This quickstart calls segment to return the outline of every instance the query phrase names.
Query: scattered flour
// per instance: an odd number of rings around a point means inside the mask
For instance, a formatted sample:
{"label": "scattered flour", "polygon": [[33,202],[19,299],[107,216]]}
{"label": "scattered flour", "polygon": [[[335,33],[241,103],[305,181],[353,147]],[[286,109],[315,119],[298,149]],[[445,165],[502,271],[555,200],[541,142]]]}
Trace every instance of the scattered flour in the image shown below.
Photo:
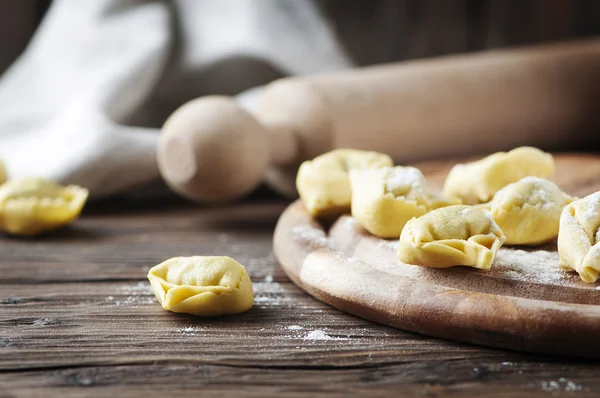
{"label": "scattered flour", "polygon": [[264,278],[264,282],[267,283],[272,283],[273,281],[273,276],[271,275],[266,275]]}
{"label": "scattered flour", "polygon": [[333,337],[327,334],[325,331],[317,329],[310,332],[305,336],[304,336],[303,340],[347,340],[347,338],[337,337]]}
{"label": "scattered flour", "polygon": [[411,167],[394,167],[389,170],[386,177],[386,192],[390,192],[397,196],[408,194],[414,186],[421,186],[425,185],[425,179],[422,173],[417,168]]}
{"label": "scattered flour", "polygon": [[304,329],[304,327],[299,325],[291,325],[286,328],[289,330],[300,330]]}
{"label": "scattered flour", "polygon": [[194,327],[190,326],[188,326],[178,329],[178,331],[179,333],[188,334],[194,333],[196,331]]}
{"label": "scattered flour", "polygon": [[324,231],[315,228],[310,226],[297,226],[292,229],[292,234],[294,237],[314,242],[315,244],[322,245],[327,245],[327,239]]}
{"label": "scattered flour", "polygon": [[571,284],[572,282],[569,274],[558,267],[559,257],[558,252],[542,250],[528,251],[517,249],[503,249],[499,250],[498,254],[491,270],[492,273],[503,274],[514,280],[533,283],[552,284]]}
{"label": "scattered flour", "polygon": [[304,340],[331,340],[334,338],[327,334],[322,330],[314,330],[310,332],[304,337]]}
{"label": "scattered flour", "polygon": [[575,391],[587,390],[587,388],[563,377],[562,377],[557,380],[547,381],[543,381],[539,384],[543,390],[547,392],[558,391],[572,392]]}

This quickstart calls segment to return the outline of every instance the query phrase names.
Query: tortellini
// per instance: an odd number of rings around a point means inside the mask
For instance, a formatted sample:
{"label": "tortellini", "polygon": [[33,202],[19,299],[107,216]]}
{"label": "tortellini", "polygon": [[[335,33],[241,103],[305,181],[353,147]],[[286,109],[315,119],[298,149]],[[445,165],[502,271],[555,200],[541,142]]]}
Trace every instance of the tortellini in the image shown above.
{"label": "tortellini", "polygon": [[375,235],[386,238],[398,238],[406,222],[412,218],[421,216],[433,209],[456,204],[430,191],[425,178],[418,168],[397,166],[374,169],[351,170],[350,175],[352,194],[352,203],[351,207],[352,215],[366,230]]}
{"label": "tortellini", "polygon": [[534,245],[543,243],[554,238],[558,235],[561,212],[573,199],[552,182],[538,177],[525,177],[517,182],[508,185],[498,191],[491,202],[480,207],[488,212],[506,236],[505,244],[518,245]]}
{"label": "tortellini", "polygon": [[149,270],[148,275],[154,294],[165,310],[202,316],[215,316],[235,314],[247,311],[253,306],[254,298],[252,283],[244,267],[232,258],[223,256],[193,256],[191,257],[175,257],[165,261]]}
{"label": "tortellini", "polygon": [[505,237],[502,231],[494,221],[482,211],[473,207],[462,205],[456,205],[441,208],[432,211],[418,218],[411,219],[405,226],[400,236],[398,248],[398,257],[403,263],[441,268],[463,265],[486,270],[490,268],[494,260],[498,250],[505,241]]}
{"label": "tortellini", "polygon": [[31,236],[50,231],[70,223],[78,217],[88,197],[88,191],[84,188],[73,185],[64,187],[49,181],[38,178],[12,179],[0,186],[0,225],[5,232],[15,235]]}
{"label": "tortellini", "polygon": [[453,167],[446,180],[443,191],[445,195],[461,199],[464,204],[475,204],[488,202],[498,190],[509,184],[517,181],[526,176],[533,176],[545,178],[550,177],[554,172],[554,160],[552,155],[532,147],[520,147],[508,152],[499,152],[477,161],[465,164],[459,164]]}
{"label": "tortellini", "polygon": [[559,266],[564,269],[572,269],[577,271],[583,281],[587,283],[592,283],[597,281],[600,271],[600,191],[573,202],[564,208],[560,218],[560,226],[558,238]]}
{"label": "tortellini", "polygon": [[351,189],[349,177],[349,171],[355,169],[375,168],[393,165],[393,161],[389,156],[382,153],[349,149],[337,149],[319,156],[310,161],[304,162],[300,167],[297,175],[296,184],[298,192],[308,212],[315,217],[327,215],[339,214],[350,210],[351,198]]}

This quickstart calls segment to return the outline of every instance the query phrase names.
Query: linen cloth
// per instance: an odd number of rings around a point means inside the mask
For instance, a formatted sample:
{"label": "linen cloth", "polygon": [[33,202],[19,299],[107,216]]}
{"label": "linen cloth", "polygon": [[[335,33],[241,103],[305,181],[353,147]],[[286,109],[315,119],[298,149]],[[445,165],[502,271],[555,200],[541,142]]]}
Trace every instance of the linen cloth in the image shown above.
{"label": "linen cloth", "polygon": [[[351,67],[352,63],[340,45],[328,23],[312,0],[186,0],[164,1],[142,0],[55,0],[27,49],[0,79],[0,159],[6,164],[10,177],[36,176],[87,187],[93,197],[99,197],[135,189],[160,178],[156,160],[156,144],[160,126],[167,116],[185,101],[202,95],[215,94],[235,95],[283,76],[313,73]],[[256,89],[237,96],[244,106],[252,107]]]}

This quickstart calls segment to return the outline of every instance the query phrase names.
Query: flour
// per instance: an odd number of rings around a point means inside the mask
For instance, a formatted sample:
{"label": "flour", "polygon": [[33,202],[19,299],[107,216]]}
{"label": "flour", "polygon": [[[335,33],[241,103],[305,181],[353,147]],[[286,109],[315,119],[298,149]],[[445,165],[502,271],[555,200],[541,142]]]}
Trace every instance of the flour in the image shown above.
{"label": "flour", "polygon": [[543,250],[527,251],[519,249],[507,249],[501,248],[498,253],[492,268],[491,272],[505,275],[511,279],[526,282],[535,282],[543,284],[568,284],[570,280],[569,275],[558,267],[559,256],[557,252]]}
{"label": "flour", "polygon": [[197,331],[196,330],[193,326],[187,326],[182,328],[181,328],[177,330],[179,333],[186,334],[193,334]]}
{"label": "flour", "polygon": [[327,239],[324,231],[315,228],[310,226],[304,226],[300,225],[302,226],[297,226],[293,228],[291,232],[293,237],[313,242],[319,245],[327,245]]}
{"label": "flour", "polygon": [[585,209],[580,215],[584,223],[590,223],[598,217],[600,213],[600,191],[590,195],[583,199],[586,205],[584,208]]}
{"label": "flour", "polygon": [[310,332],[304,337],[304,340],[332,340],[333,338],[321,330],[314,330]]}
{"label": "flour", "polygon": [[289,330],[300,330],[304,329],[304,327],[299,325],[291,325],[286,328]]}
{"label": "flour", "polygon": [[325,331],[321,330],[314,330],[310,332],[302,339],[305,340],[347,340],[347,338],[335,337],[328,335]]}
{"label": "flour", "polygon": [[421,171],[413,167],[395,167],[389,169],[385,180],[386,186],[386,192],[392,193],[396,196],[402,196],[407,194],[411,191],[413,187],[425,185],[425,179]]}
{"label": "flour", "polygon": [[570,392],[583,390],[588,391],[588,389],[583,386],[565,378],[562,377],[557,380],[547,381],[542,381],[540,384],[541,389],[546,392],[561,391]]}
{"label": "flour", "polygon": [[279,283],[275,282],[268,283],[264,283],[260,292],[259,293],[255,292],[255,296],[254,303],[259,304],[261,308],[265,308],[268,306],[279,306],[283,304],[290,304],[291,300],[289,296],[285,294],[285,290]]}

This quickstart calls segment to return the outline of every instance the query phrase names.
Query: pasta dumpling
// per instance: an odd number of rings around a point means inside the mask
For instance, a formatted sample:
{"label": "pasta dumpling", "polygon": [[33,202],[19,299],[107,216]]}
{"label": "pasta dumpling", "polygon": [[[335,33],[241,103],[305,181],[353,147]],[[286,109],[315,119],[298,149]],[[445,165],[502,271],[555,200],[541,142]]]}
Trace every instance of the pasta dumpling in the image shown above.
{"label": "pasta dumpling", "polygon": [[453,167],[446,179],[443,191],[445,195],[461,199],[462,203],[471,205],[488,202],[498,190],[509,184],[528,176],[533,176],[545,178],[550,177],[554,172],[554,160],[552,155],[532,147],[520,147],[508,152],[498,152],[480,160],[465,164],[459,164]]}
{"label": "pasta dumpling", "polygon": [[482,211],[473,207],[462,205],[456,205],[436,209],[418,218],[411,219],[405,226],[400,236],[398,248],[398,257],[403,263],[440,268],[444,268],[463,265],[486,270],[490,268],[499,249],[505,240],[503,232],[493,220]]}
{"label": "pasta dumpling", "polygon": [[560,218],[560,225],[558,237],[559,266],[564,269],[571,269],[576,271],[584,282],[592,283],[597,281],[600,271],[600,191],[581,199],[574,201],[564,208]]}
{"label": "pasta dumpling", "polygon": [[73,185],[64,187],[58,184],[38,178],[22,178],[9,181],[0,186],[0,224],[3,230],[14,235],[31,236],[50,231],[70,223],[78,217],[88,197],[88,191],[84,188]]}
{"label": "pasta dumpling", "polygon": [[552,182],[538,177],[526,177],[516,182],[508,185],[498,191],[490,203],[479,206],[486,210],[502,230],[506,237],[505,244],[518,245],[534,245],[543,243],[557,237],[559,229],[560,218],[562,211],[573,199]]}
{"label": "pasta dumpling", "polygon": [[351,211],[354,218],[368,231],[377,236],[385,238],[398,238],[407,221],[414,217],[419,217],[433,209],[450,205],[455,203],[431,192],[423,175],[418,168],[397,166],[374,169],[351,170],[350,174],[352,197]]}
{"label": "pasta dumpling", "polygon": [[232,258],[223,256],[194,256],[190,257],[174,257],[150,269],[148,275],[154,294],[165,310],[202,316],[214,316],[235,314],[247,311],[253,306],[254,296],[251,281],[244,267]]}
{"label": "pasta dumpling", "polygon": [[393,165],[393,161],[388,155],[376,152],[347,149],[337,149],[319,156],[310,161],[303,162],[299,169],[296,180],[297,189],[306,209],[314,217],[337,214],[350,211],[351,197],[351,189],[349,175],[350,170],[359,169],[375,168]]}

